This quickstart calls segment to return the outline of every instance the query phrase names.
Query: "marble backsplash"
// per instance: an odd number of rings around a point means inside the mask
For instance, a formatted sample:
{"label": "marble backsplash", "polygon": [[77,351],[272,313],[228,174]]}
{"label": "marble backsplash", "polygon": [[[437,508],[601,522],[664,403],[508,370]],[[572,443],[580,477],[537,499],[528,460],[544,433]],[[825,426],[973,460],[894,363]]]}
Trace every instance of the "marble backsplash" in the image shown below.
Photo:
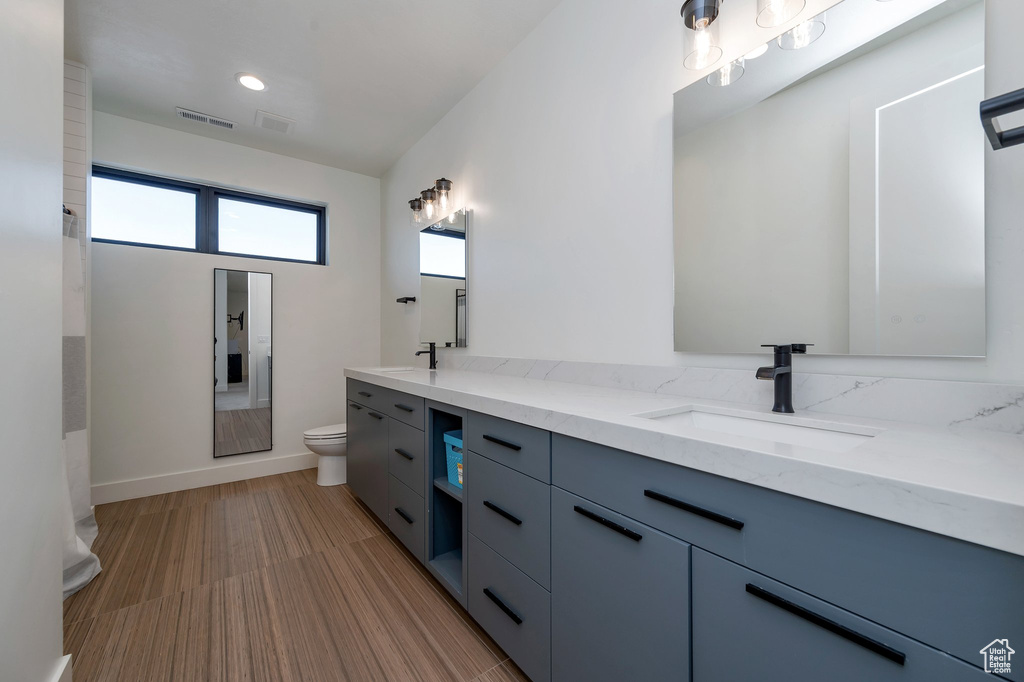
{"label": "marble backsplash", "polygon": [[[794,407],[800,411],[901,421],[932,426],[945,426],[953,428],[977,428],[1024,435],[1024,386],[967,382],[798,373],[794,374]],[[442,368],[615,388],[683,397],[769,406],[773,400],[773,383],[755,379],[753,371],[683,367],[661,367],[441,354],[438,365]]]}

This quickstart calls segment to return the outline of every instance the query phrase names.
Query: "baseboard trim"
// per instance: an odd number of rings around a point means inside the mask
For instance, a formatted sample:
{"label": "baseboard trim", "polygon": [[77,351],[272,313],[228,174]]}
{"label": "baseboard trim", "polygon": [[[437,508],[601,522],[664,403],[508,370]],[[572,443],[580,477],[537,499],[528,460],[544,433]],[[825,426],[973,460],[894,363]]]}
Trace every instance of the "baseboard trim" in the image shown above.
{"label": "baseboard trim", "polygon": [[154,495],[301,470],[317,466],[317,456],[309,451],[290,455],[224,464],[201,469],[93,485],[91,489],[92,504],[96,505]]}
{"label": "baseboard trim", "polygon": [[71,654],[65,655],[60,659],[54,672],[50,679],[50,682],[72,682],[72,675]]}

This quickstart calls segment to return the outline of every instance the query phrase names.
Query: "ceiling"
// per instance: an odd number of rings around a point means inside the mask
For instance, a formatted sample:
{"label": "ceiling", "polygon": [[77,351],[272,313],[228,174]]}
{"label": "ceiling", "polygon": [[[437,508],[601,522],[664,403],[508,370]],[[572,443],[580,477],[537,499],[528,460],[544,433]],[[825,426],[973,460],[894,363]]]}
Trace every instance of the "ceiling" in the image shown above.
{"label": "ceiling", "polygon": [[[66,0],[65,56],[88,66],[92,72],[94,108],[100,111],[379,177],[465,95],[550,12],[559,0],[188,0]],[[236,122],[236,129],[229,131],[177,118],[177,106]],[[285,134],[259,128],[254,124],[257,109],[296,120],[292,132]],[[237,72],[255,73],[269,86],[263,93],[246,90],[234,80]]]}

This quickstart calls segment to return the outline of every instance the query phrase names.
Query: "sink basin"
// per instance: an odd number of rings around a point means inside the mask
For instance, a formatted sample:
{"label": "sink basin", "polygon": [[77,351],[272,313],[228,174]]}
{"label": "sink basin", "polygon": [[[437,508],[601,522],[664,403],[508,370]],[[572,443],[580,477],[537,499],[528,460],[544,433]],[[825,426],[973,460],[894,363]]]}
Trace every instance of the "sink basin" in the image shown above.
{"label": "sink basin", "polygon": [[417,368],[411,367],[389,367],[381,368],[377,371],[384,373],[391,373],[410,372],[415,370]]}
{"label": "sink basin", "polygon": [[670,427],[679,427],[689,432],[695,430],[737,436],[771,442],[841,453],[848,452],[881,433],[883,429],[847,424],[839,424],[811,419],[779,416],[711,408],[684,407],[673,410],[634,415],[640,417],[650,419]]}

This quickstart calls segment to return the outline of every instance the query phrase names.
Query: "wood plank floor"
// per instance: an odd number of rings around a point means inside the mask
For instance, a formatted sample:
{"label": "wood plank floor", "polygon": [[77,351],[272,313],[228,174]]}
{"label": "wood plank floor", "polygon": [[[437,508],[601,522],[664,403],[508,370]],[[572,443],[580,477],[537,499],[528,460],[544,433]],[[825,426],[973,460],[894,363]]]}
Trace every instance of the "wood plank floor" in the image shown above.
{"label": "wood plank floor", "polygon": [[91,584],[64,602],[65,653],[71,653],[75,682],[108,681],[142,682],[275,681],[297,682],[389,680],[522,682],[527,678],[345,487],[320,488],[315,483],[315,470],[293,473],[97,506],[99,534],[94,546],[104,570]]}

